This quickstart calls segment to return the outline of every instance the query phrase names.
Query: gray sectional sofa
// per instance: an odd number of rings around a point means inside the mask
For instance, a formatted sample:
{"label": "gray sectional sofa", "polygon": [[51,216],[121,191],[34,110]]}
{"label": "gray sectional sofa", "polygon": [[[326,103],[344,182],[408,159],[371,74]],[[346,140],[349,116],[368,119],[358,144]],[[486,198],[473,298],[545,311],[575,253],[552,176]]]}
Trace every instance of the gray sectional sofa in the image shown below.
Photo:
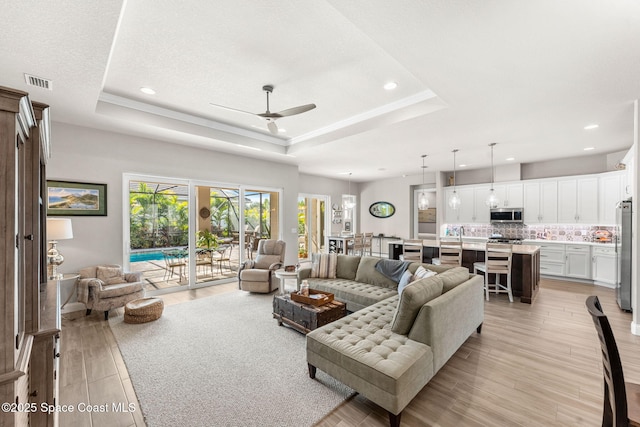
{"label": "gray sectional sofa", "polygon": [[414,273],[420,265],[439,274],[418,280],[405,288],[399,298],[396,283],[374,269],[379,258],[337,255],[336,278],[311,278],[311,268],[299,270],[299,280],[308,280],[311,288],[333,293],[336,299],[346,302],[350,315],[310,332],[306,341],[309,375],[315,379],[316,368],[324,371],[388,411],[391,426],[399,426],[401,412],[475,330],[480,333],[484,315],[483,278],[472,274],[464,267],[446,267],[415,263],[409,265],[408,270]]}

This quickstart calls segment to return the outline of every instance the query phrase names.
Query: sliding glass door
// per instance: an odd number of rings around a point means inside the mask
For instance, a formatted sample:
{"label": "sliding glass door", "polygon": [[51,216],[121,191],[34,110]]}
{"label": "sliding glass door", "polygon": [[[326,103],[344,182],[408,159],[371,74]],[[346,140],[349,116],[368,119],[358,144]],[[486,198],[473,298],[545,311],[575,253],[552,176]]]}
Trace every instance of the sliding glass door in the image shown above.
{"label": "sliding glass door", "polygon": [[326,227],[330,222],[327,217],[328,196],[300,195],[298,199],[298,259],[302,261],[310,259],[312,253],[316,253],[325,252],[326,244]]}
{"label": "sliding glass door", "polygon": [[125,226],[125,264],[129,271],[142,271],[146,291],[152,294],[168,292],[185,288],[202,286],[236,280],[238,269],[242,262],[253,258],[259,241],[266,238],[280,238],[280,190],[273,190],[176,179],[140,176],[126,174],[124,178],[125,202],[124,222]]}

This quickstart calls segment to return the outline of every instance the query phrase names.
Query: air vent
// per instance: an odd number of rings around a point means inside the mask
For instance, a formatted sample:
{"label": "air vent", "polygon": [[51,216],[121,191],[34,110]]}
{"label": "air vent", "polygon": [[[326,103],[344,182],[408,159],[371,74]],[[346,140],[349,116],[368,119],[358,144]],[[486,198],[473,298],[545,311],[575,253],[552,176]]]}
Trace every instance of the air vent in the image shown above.
{"label": "air vent", "polygon": [[25,80],[27,84],[28,85],[37,87],[48,90],[52,90],[52,80],[42,78],[31,75],[25,73]]}

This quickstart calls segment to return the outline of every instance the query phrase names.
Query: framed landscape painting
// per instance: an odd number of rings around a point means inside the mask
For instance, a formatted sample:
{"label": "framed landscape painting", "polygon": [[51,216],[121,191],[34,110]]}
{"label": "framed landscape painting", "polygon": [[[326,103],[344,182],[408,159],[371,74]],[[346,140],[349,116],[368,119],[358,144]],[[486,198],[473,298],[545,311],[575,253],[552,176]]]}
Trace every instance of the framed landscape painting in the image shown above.
{"label": "framed landscape painting", "polygon": [[106,195],[107,185],[90,183],[59,181],[47,180],[47,215],[52,216],[58,215],[65,216],[107,216],[107,199]]}

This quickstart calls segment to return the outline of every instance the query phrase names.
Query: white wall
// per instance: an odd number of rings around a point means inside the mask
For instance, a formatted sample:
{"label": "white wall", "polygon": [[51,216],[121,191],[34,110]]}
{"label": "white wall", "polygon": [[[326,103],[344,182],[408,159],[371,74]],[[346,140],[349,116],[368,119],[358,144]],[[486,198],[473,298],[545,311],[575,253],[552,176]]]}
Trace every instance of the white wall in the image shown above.
{"label": "white wall", "polygon": [[[376,235],[381,234],[405,238],[411,237],[411,231],[413,216],[413,189],[422,186],[422,174],[369,182],[360,184],[360,221],[358,229],[363,232],[372,232]],[[368,210],[371,204],[380,201],[389,202],[395,206],[395,214],[389,218],[377,218],[371,215]],[[425,188],[435,187],[435,173],[425,173]]]}
{"label": "white wall", "polygon": [[[330,201],[329,208],[333,203],[342,204],[342,194],[347,194],[349,190],[349,184],[348,179],[335,179],[305,174],[299,174],[298,189],[299,193],[318,195],[326,195],[330,196]],[[330,233],[333,235],[339,235],[342,229],[342,224],[336,224],[330,223],[331,228]],[[358,194],[359,190],[359,184],[352,181],[350,185],[352,194]],[[359,218],[356,218],[356,224],[359,224]]]}
{"label": "white wall", "polygon": [[234,184],[243,184],[283,189],[282,237],[287,243],[286,264],[295,264],[297,259],[297,233],[291,233],[292,229],[297,229],[298,166],[281,164],[168,143],[54,122],[52,126],[52,157],[47,167],[47,179],[78,181],[107,184],[108,217],[72,217],[74,239],[59,242],[59,248],[66,258],[60,270],[64,272],[74,272],[85,266],[101,263],[123,264],[122,173],[133,173]]}

